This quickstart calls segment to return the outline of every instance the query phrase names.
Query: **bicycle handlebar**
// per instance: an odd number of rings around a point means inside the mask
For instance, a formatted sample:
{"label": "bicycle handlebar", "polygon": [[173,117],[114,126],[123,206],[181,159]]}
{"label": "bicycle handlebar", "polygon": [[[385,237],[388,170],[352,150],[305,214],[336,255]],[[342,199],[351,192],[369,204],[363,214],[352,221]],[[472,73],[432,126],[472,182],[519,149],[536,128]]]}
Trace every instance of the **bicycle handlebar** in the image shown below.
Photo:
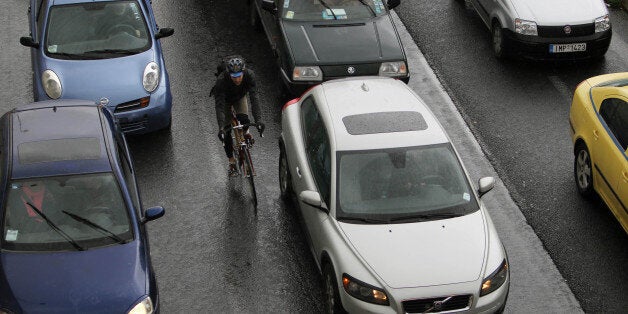
{"label": "bicycle handlebar", "polygon": [[229,132],[234,129],[244,129],[244,128],[252,126],[256,128],[258,131],[260,135],[260,137],[263,137],[263,133],[265,128],[265,125],[257,123],[249,123],[245,124],[241,124],[236,126],[229,125],[231,126],[224,127],[223,130],[225,133]]}

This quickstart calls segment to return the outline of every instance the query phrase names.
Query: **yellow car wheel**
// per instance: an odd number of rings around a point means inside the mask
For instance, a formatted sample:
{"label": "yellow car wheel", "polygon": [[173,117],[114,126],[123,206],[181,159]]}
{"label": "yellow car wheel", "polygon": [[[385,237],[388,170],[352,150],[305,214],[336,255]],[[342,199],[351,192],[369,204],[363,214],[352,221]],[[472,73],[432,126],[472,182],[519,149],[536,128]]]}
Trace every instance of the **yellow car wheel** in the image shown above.
{"label": "yellow car wheel", "polygon": [[586,197],[590,197],[594,193],[593,186],[592,171],[591,160],[589,152],[585,144],[579,144],[576,151],[574,162],[574,175],[578,190],[580,194]]}

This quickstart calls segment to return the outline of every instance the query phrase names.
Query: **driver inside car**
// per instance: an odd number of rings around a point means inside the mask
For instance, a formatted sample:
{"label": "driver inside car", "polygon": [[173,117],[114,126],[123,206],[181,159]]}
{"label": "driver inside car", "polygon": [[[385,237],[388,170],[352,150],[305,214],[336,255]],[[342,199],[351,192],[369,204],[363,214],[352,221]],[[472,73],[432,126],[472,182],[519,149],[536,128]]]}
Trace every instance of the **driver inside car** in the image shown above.
{"label": "driver inside car", "polygon": [[139,24],[143,22],[139,18],[132,10],[137,10],[134,3],[126,2],[115,2],[106,5],[103,16],[100,19],[100,24],[97,31],[103,37],[107,38],[118,34],[124,32],[135,37],[140,37],[141,35],[140,29],[144,28]]}

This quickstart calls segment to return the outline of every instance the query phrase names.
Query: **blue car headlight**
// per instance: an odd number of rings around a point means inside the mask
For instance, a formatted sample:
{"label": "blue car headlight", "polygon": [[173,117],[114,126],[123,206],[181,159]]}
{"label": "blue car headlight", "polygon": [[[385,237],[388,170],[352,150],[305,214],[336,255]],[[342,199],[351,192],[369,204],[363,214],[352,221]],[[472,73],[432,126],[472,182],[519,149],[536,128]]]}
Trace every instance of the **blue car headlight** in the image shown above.
{"label": "blue car headlight", "polygon": [[497,269],[483,280],[480,292],[480,296],[483,296],[493,292],[504,284],[508,276],[509,268],[508,263],[505,258]]}
{"label": "blue car headlight", "polygon": [[43,72],[41,80],[42,80],[42,85],[46,94],[52,99],[57,99],[61,97],[62,91],[62,87],[60,81],[58,77],[54,71],[48,69]]}
{"label": "blue car headlight", "polygon": [[344,273],[342,277],[343,286],[346,292],[350,295],[356,298],[366,302],[371,303],[382,305],[389,305],[389,301],[387,296],[385,292],[381,289],[365,283],[358,280]]}
{"label": "blue car headlight", "polygon": [[154,91],[157,87],[159,83],[160,77],[160,70],[158,65],[154,62],[149,62],[145,68],[142,81],[145,90],[150,93]]}
{"label": "blue car headlight", "polygon": [[128,313],[129,314],[152,314],[154,311],[154,309],[152,301],[150,297],[146,297],[141,301],[134,306]]}

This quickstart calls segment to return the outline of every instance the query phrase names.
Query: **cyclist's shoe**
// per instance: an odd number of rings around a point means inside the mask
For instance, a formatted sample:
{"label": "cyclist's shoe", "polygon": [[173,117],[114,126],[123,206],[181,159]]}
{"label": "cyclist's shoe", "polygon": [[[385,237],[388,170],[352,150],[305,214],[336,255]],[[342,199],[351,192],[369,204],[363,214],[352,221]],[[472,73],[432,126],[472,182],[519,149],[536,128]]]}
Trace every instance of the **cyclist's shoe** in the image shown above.
{"label": "cyclist's shoe", "polygon": [[239,175],[238,172],[236,164],[230,164],[229,163],[228,174],[231,177],[235,177]]}
{"label": "cyclist's shoe", "polygon": [[245,133],[244,136],[245,139],[250,146],[252,146],[255,142],[254,138],[253,138],[252,134],[249,133]]}

